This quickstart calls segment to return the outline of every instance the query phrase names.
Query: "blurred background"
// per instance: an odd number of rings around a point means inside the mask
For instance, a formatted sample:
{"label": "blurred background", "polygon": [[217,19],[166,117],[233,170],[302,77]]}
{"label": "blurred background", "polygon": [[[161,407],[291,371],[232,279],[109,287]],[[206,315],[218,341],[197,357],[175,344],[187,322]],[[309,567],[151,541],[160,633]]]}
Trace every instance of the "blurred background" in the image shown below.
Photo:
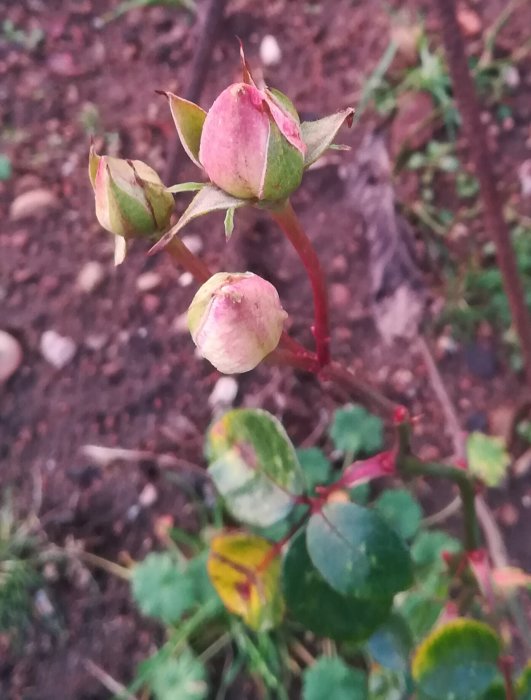
{"label": "blurred background", "polygon": [[[289,94],[304,119],[314,119],[350,105],[357,109],[354,128],[340,133],[351,152],[332,151],[308,173],[293,202],[321,256],[329,280],[334,352],[392,399],[406,404],[421,417],[417,438],[421,458],[446,457],[453,451],[441,407],[413,343],[384,344],[370,311],[372,243],[368,243],[360,149],[376,167],[383,186],[394,193],[397,214],[410,226],[415,258],[429,306],[423,329],[464,430],[480,430],[505,437],[515,465],[506,484],[489,495],[489,504],[507,544],[511,564],[530,569],[531,417],[524,403],[522,363],[492,246],[483,228],[478,188],[453,96],[434,7],[429,1],[337,0],[227,0],[223,18],[209,17],[208,1],[3,0],[0,16],[0,481],[1,488],[0,559],[16,563],[16,577],[0,579],[0,697],[29,700],[102,700],[113,695],[101,670],[125,685],[163,635],[157,625],[138,616],[127,585],[108,562],[125,567],[160,545],[161,524],[170,522],[191,534],[201,526],[201,504],[213,498],[202,476],[204,431],[216,411],[231,404],[267,408],[282,419],[296,444],[322,444],[331,411],[350,397],[336,390],[323,393],[313,378],[266,366],[223,383],[209,364],[197,358],[183,317],[196,286],[164,253],[146,258],[147,244],[136,243],[123,266],[113,267],[113,239],[98,226],[86,166],[91,138],[100,153],[144,160],[159,172],[167,185],[201,177],[177,144],[167,102],[155,89],[193,95],[206,110],[220,90],[240,76],[237,36],[241,38],[256,78]],[[523,0],[470,0],[459,3],[458,18],[467,46],[486,131],[527,298],[531,305],[531,5]],[[290,315],[292,335],[310,344],[311,294],[299,261],[278,230],[259,211],[238,211],[234,235],[226,245],[220,214],[201,219],[183,232],[188,245],[214,269],[255,271],[275,284]],[[450,496],[424,487],[421,497],[428,511],[441,508]],[[257,697],[251,682],[243,683],[232,697]],[[176,212],[183,212],[190,196],[178,194]],[[58,563],[57,552],[75,553]]]}

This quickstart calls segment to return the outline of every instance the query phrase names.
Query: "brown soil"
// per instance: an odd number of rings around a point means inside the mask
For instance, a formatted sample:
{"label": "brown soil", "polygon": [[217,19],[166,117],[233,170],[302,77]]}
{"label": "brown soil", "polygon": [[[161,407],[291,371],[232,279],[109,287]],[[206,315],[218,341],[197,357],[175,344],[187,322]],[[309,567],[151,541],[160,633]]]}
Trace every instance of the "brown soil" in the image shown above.
{"label": "brown soil", "polygon": [[[202,498],[202,481],[184,470],[184,489],[149,460],[103,468],[82,455],[80,447],[91,443],[170,454],[202,467],[202,436],[212,414],[207,399],[219,375],[194,356],[192,342],[178,322],[194,292],[165,254],[146,259],[146,246],[136,245],[123,266],[113,269],[111,239],[96,223],[86,167],[89,138],[86,124],[94,105],[99,113],[97,136],[108,134],[107,145],[117,144],[120,155],[143,159],[162,172],[173,127],[165,101],[153,92],[159,88],[179,93],[185,86],[195,41],[191,19],[182,11],[161,7],[138,10],[97,30],[93,22],[109,8],[103,0],[10,3],[4,14],[20,29],[41,28],[45,39],[32,51],[0,36],[2,146],[13,162],[13,178],[0,184],[0,214],[4,223],[0,237],[0,327],[14,335],[23,346],[23,364],[2,390],[0,408],[1,487],[12,486],[21,515],[32,509],[36,483],[43,485],[38,514],[48,539],[60,545],[79,539],[87,550],[109,559],[141,558],[157,544],[153,526],[160,515],[172,515],[176,524],[192,531],[198,526],[193,494]],[[388,43],[389,17],[381,0],[336,0],[332,3],[231,1],[201,103],[207,107],[220,89],[238,77],[237,34],[244,41],[252,66],[259,66],[258,45],[263,34],[276,35],[284,57],[280,66],[263,70],[268,82],[289,94],[305,116],[325,114],[359,100],[361,81],[373,68]],[[136,664],[149,654],[161,633],[136,614],[125,583],[96,569],[91,577],[66,572],[45,587],[54,608],[57,630],[36,617],[21,652],[11,648],[0,661],[0,697],[29,700],[102,700],[111,696],[87,670],[86,661],[92,661],[125,684],[132,677]],[[352,157],[343,155],[309,174],[293,202],[322,257],[331,286],[334,352],[394,399],[407,403],[420,418],[419,446],[436,457],[451,452],[441,411],[420,360],[406,346],[399,351],[382,347],[367,311],[366,249],[348,190],[338,174],[338,162]],[[208,263],[215,269],[253,270],[274,282],[291,316],[293,336],[310,344],[311,298],[302,268],[278,230],[259,212],[238,213],[233,239],[225,246],[220,216],[204,219],[185,233],[200,235]],[[330,412],[348,396],[322,389],[313,378],[265,366],[238,379],[238,405],[261,406],[279,414],[296,443],[312,434],[320,443]],[[470,373],[463,349],[440,365],[465,427],[473,419],[491,421],[494,409],[516,404],[523,381],[509,371],[500,344],[488,338],[488,350],[496,356],[496,369],[487,380]],[[529,477],[512,480],[490,497],[515,564],[531,566]],[[525,159],[529,105],[523,97],[531,79],[529,64],[521,69],[521,85],[514,98],[516,126],[496,140],[497,160],[505,190],[514,193],[516,168]],[[59,371],[46,362],[39,349],[42,333],[50,328],[74,340],[78,348],[73,360]],[[16,221],[9,217],[10,202],[20,193],[40,188],[53,194],[57,204]],[[88,260],[102,263],[104,275],[101,285],[89,293],[79,290],[77,275]],[[502,34],[507,49],[520,44],[529,24],[515,18]],[[491,0],[474,7],[487,27],[505,3]],[[158,273],[161,282],[154,290],[138,292],[136,278],[146,270]],[[151,481],[158,495],[154,505],[138,507],[142,488]],[[183,162],[178,180],[198,178],[193,166]],[[444,504],[443,494],[424,493],[428,508]],[[412,9],[430,10],[428,2],[407,2]],[[440,295],[441,281],[432,275],[435,296]],[[437,26],[429,11],[428,27]]]}

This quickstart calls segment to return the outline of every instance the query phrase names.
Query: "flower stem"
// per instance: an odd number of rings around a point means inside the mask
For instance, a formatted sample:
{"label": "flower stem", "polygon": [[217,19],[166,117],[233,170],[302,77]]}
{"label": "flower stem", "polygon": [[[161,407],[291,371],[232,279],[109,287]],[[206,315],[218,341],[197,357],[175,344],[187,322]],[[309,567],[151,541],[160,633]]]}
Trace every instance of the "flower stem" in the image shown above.
{"label": "flower stem", "polygon": [[397,426],[399,446],[396,458],[396,467],[398,472],[405,476],[425,476],[443,479],[454,483],[458,487],[463,507],[464,527],[464,534],[463,541],[465,549],[470,552],[477,550],[480,546],[479,531],[477,522],[475,498],[475,486],[473,478],[466,470],[436,462],[424,462],[412,454],[410,444],[410,422],[404,421]]}
{"label": "flower stem", "polygon": [[201,284],[207,281],[212,275],[207,265],[199,258],[190,251],[178,236],[174,236],[165,248],[172,258],[194,276],[195,280]]}
{"label": "flower stem", "polygon": [[314,305],[314,324],[312,328],[316,343],[317,357],[320,367],[326,367],[330,361],[330,340],[328,310],[328,300],[326,284],[319,258],[309,239],[303,229],[288,199],[281,208],[270,210],[271,215],[290,241],[297,252],[308,274],[312,288]]}

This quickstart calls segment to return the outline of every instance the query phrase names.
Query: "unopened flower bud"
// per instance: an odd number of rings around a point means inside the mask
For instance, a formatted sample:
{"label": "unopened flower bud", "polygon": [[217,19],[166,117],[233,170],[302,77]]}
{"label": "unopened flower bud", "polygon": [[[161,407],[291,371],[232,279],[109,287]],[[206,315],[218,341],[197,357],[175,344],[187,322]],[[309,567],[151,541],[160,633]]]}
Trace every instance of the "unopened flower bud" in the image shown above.
{"label": "unopened flower bud", "polygon": [[231,273],[221,272],[212,276],[197,292],[188,310],[188,326],[194,341],[202,356],[209,360],[219,371],[226,374],[241,373],[253,369],[270,353],[277,347],[282,333],[284,320],[287,316],[281,305],[278,294],[274,286],[262,278],[252,273]]}
{"label": "unopened flower bud", "polygon": [[214,102],[205,119],[201,135],[199,159],[211,181],[221,189],[233,196],[245,199],[253,198],[272,201],[286,199],[299,185],[303,176],[305,147],[301,137],[299,116],[287,97],[276,91],[258,89],[255,85],[242,82],[230,86],[222,92]]}
{"label": "unopened flower bud", "polygon": [[111,233],[128,239],[139,236],[149,236],[168,227],[174,204],[173,195],[167,191],[156,172],[142,161],[120,159],[108,156],[98,156],[91,147],[89,162],[89,174],[95,195],[96,207],[96,215],[101,226]]}

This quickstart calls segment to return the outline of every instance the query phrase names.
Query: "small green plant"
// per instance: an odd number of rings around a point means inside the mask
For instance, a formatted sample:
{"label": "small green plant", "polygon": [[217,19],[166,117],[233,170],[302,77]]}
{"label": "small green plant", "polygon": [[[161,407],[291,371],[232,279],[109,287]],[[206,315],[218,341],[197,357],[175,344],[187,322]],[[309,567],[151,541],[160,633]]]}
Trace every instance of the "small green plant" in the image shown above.
{"label": "small green plant", "polygon": [[32,595],[40,580],[39,568],[35,558],[37,543],[26,523],[18,520],[15,514],[11,497],[8,493],[0,510],[0,633],[6,633],[15,638],[26,625],[31,614],[32,604]]}

